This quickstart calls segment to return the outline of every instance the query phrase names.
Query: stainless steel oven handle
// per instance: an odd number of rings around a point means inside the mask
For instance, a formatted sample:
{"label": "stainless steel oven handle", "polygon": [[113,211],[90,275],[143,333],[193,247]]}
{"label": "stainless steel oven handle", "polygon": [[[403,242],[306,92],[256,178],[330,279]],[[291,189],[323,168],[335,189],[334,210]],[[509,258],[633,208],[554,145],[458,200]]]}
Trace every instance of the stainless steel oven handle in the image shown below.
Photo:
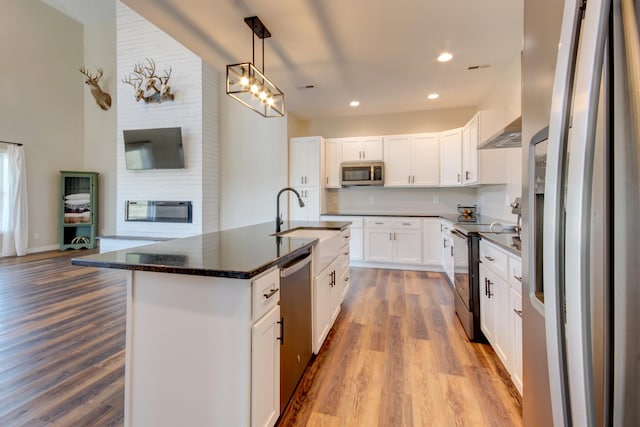
{"label": "stainless steel oven handle", "polygon": [[466,241],[467,240],[467,236],[462,233],[458,230],[456,229],[454,229],[450,231],[450,233]]}

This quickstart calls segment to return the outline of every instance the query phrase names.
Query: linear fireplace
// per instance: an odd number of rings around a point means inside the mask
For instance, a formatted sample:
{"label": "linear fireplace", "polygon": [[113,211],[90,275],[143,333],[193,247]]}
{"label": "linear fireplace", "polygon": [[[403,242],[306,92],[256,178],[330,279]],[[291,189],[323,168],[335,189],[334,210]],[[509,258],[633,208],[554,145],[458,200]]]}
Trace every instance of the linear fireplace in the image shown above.
{"label": "linear fireplace", "polygon": [[192,203],[189,201],[126,201],[125,206],[125,221],[150,222],[192,223]]}

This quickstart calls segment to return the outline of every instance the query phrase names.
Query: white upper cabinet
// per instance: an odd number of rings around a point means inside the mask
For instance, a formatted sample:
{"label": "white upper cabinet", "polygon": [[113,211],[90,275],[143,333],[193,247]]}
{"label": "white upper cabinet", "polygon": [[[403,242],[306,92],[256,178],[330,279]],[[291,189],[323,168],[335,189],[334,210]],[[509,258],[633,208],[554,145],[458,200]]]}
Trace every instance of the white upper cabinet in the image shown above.
{"label": "white upper cabinet", "polygon": [[411,139],[409,135],[394,136],[384,137],[385,181],[385,186],[389,187],[400,186],[404,187],[412,185],[411,181],[412,175],[412,160]]}
{"label": "white upper cabinet", "polygon": [[437,186],[440,182],[440,148],[439,135],[435,133],[412,135],[412,168],[413,176],[412,183],[416,186]]}
{"label": "white upper cabinet", "polygon": [[325,139],[325,179],[324,186],[327,188],[341,188],[340,179],[340,164],[342,161],[342,139]]}
{"label": "white upper cabinet", "polygon": [[298,187],[315,187],[321,185],[321,167],[323,163],[321,153],[323,138],[318,136],[314,137],[290,138],[290,185]]}
{"label": "white upper cabinet", "polygon": [[346,138],[342,140],[342,161],[383,161],[383,138],[380,136],[375,136],[373,137],[362,137]]}
{"label": "white upper cabinet", "polygon": [[384,137],[385,181],[385,186],[390,187],[425,186],[435,186],[439,185],[440,157],[440,151],[438,134],[432,133],[428,134],[404,135]]}
{"label": "white upper cabinet", "polygon": [[462,133],[462,176],[463,184],[466,185],[477,184],[479,179],[478,154],[477,145],[478,147],[479,129],[479,115],[475,114],[471,119],[464,127]]}
{"label": "white upper cabinet", "polygon": [[440,151],[441,155],[440,160],[440,186],[458,186],[462,185],[462,128],[458,128],[440,133]]}

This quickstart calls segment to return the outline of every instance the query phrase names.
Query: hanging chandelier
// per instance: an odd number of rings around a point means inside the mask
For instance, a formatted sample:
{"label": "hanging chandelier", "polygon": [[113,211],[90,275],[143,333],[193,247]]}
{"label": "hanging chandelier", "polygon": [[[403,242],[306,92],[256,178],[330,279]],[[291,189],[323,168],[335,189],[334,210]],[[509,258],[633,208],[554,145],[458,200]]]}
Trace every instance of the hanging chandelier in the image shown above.
{"label": "hanging chandelier", "polygon": [[[246,62],[235,64],[227,65],[226,93],[246,106],[264,117],[284,117],[284,93],[264,75],[264,39],[272,36],[257,16],[244,18],[245,23],[252,29],[252,62]],[[255,36],[262,40],[262,71],[255,66]]]}

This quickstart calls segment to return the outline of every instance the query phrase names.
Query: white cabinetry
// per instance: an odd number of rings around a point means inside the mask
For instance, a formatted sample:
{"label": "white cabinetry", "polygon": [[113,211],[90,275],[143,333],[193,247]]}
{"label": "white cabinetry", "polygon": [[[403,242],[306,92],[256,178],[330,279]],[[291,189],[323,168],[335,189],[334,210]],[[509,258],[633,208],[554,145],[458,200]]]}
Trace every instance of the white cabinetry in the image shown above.
{"label": "white cabinetry", "polygon": [[425,134],[390,136],[384,138],[385,180],[385,186],[390,187],[425,186],[437,186],[440,181],[440,147],[438,134]]}
{"label": "white cabinetry", "polygon": [[344,138],[342,141],[342,161],[360,161],[364,160],[371,161],[383,161],[383,140],[381,136],[374,136],[372,137],[366,137]]}
{"label": "white cabinetry", "polygon": [[511,306],[510,315],[512,320],[513,358],[512,370],[511,374],[513,383],[522,395],[523,389],[523,366],[522,343],[522,276],[521,259],[510,255],[509,260],[509,283],[511,287]]}
{"label": "white cabinetry", "polygon": [[315,221],[319,220],[321,211],[320,200],[320,191],[319,187],[294,187],[298,192],[305,205],[304,207],[300,207],[296,196],[292,192],[289,196],[290,206],[290,219],[296,221]]}
{"label": "white cabinetry", "polygon": [[251,280],[174,274],[145,271],[128,271],[127,300],[127,326],[126,361],[128,374],[125,379],[125,426],[273,426],[279,415],[280,403],[280,343],[279,270],[275,268]]}
{"label": "white cabinetry", "polygon": [[280,321],[279,294],[280,281],[279,270],[275,269],[270,272],[252,281],[252,316],[255,322],[251,329],[251,379],[251,426],[273,426],[280,415]]}
{"label": "white cabinetry", "polygon": [[441,225],[441,222],[439,218],[426,218],[422,220],[423,244],[423,265],[440,266],[442,262]]}
{"label": "white cabinetry", "polygon": [[313,341],[312,350],[316,355],[319,351],[339,313],[341,305],[350,283],[349,268],[349,248],[350,232],[348,229],[342,231],[338,237],[340,241],[338,252],[333,260],[324,268],[320,271],[314,272],[313,287]]}
{"label": "white cabinetry", "polygon": [[462,133],[462,179],[464,185],[477,184],[479,175],[478,160],[478,152],[477,148],[478,144],[478,134],[479,130],[478,117],[476,113],[464,127]]}
{"label": "white cabinetry", "polygon": [[320,185],[321,181],[321,166],[322,161],[321,150],[323,143],[323,138],[318,136],[312,137],[290,138],[290,185],[298,187],[316,187]]}
{"label": "white cabinetry", "polygon": [[422,261],[422,235],[421,220],[413,218],[396,218],[392,219],[382,218],[369,218],[365,220],[365,261],[388,262],[392,262],[408,264],[420,264]]}
{"label": "white cabinetry", "polygon": [[299,192],[306,206],[300,209],[296,196],[289,193],[289,219],[293,220],[318,221],[321,210],[321,196],[320,191],[323,179],[320,172],[324,170],[324,158],[323,154],[324,144],[324,138],[318,136],[310,137],[290,138],[290,144],[289,181],[291,186]]}
{"label": "white cabinetry", "polygon": [[446,274],[450,284],[453,288],[454,284],[454,254],[453,241],[450,232],[454,225],[450,221],[442,219],[441,222],[441,256],[443,269]]}
{"label": "white cabinetry", "polygon": [[440,186],[458,186],[462,185],[462,129],[458,128],[440,133]]}
{"label": "white cabinetry", "polygon": [[325,180],[324,184],[326,188],[341,188],[340,179],[340,164],[342,161],[342,139],[326,139],[325,142]]}
{"label": "white cabinetry", "polygon": [[252,326],[251,334],[252,346],[252,376],[251,391],[252,395],[251,426],[273,426],[279,417],[280,403],[280,324],[280,308],[276,306]]}
{"label": "white cabinetry", "polygon": [[480,310],[481,328],[485,336],[508,371],[516,388],[522,393],[522,331],[521,262],[519,257],[507,253],[491,243],[481,240],[480,245]]}

